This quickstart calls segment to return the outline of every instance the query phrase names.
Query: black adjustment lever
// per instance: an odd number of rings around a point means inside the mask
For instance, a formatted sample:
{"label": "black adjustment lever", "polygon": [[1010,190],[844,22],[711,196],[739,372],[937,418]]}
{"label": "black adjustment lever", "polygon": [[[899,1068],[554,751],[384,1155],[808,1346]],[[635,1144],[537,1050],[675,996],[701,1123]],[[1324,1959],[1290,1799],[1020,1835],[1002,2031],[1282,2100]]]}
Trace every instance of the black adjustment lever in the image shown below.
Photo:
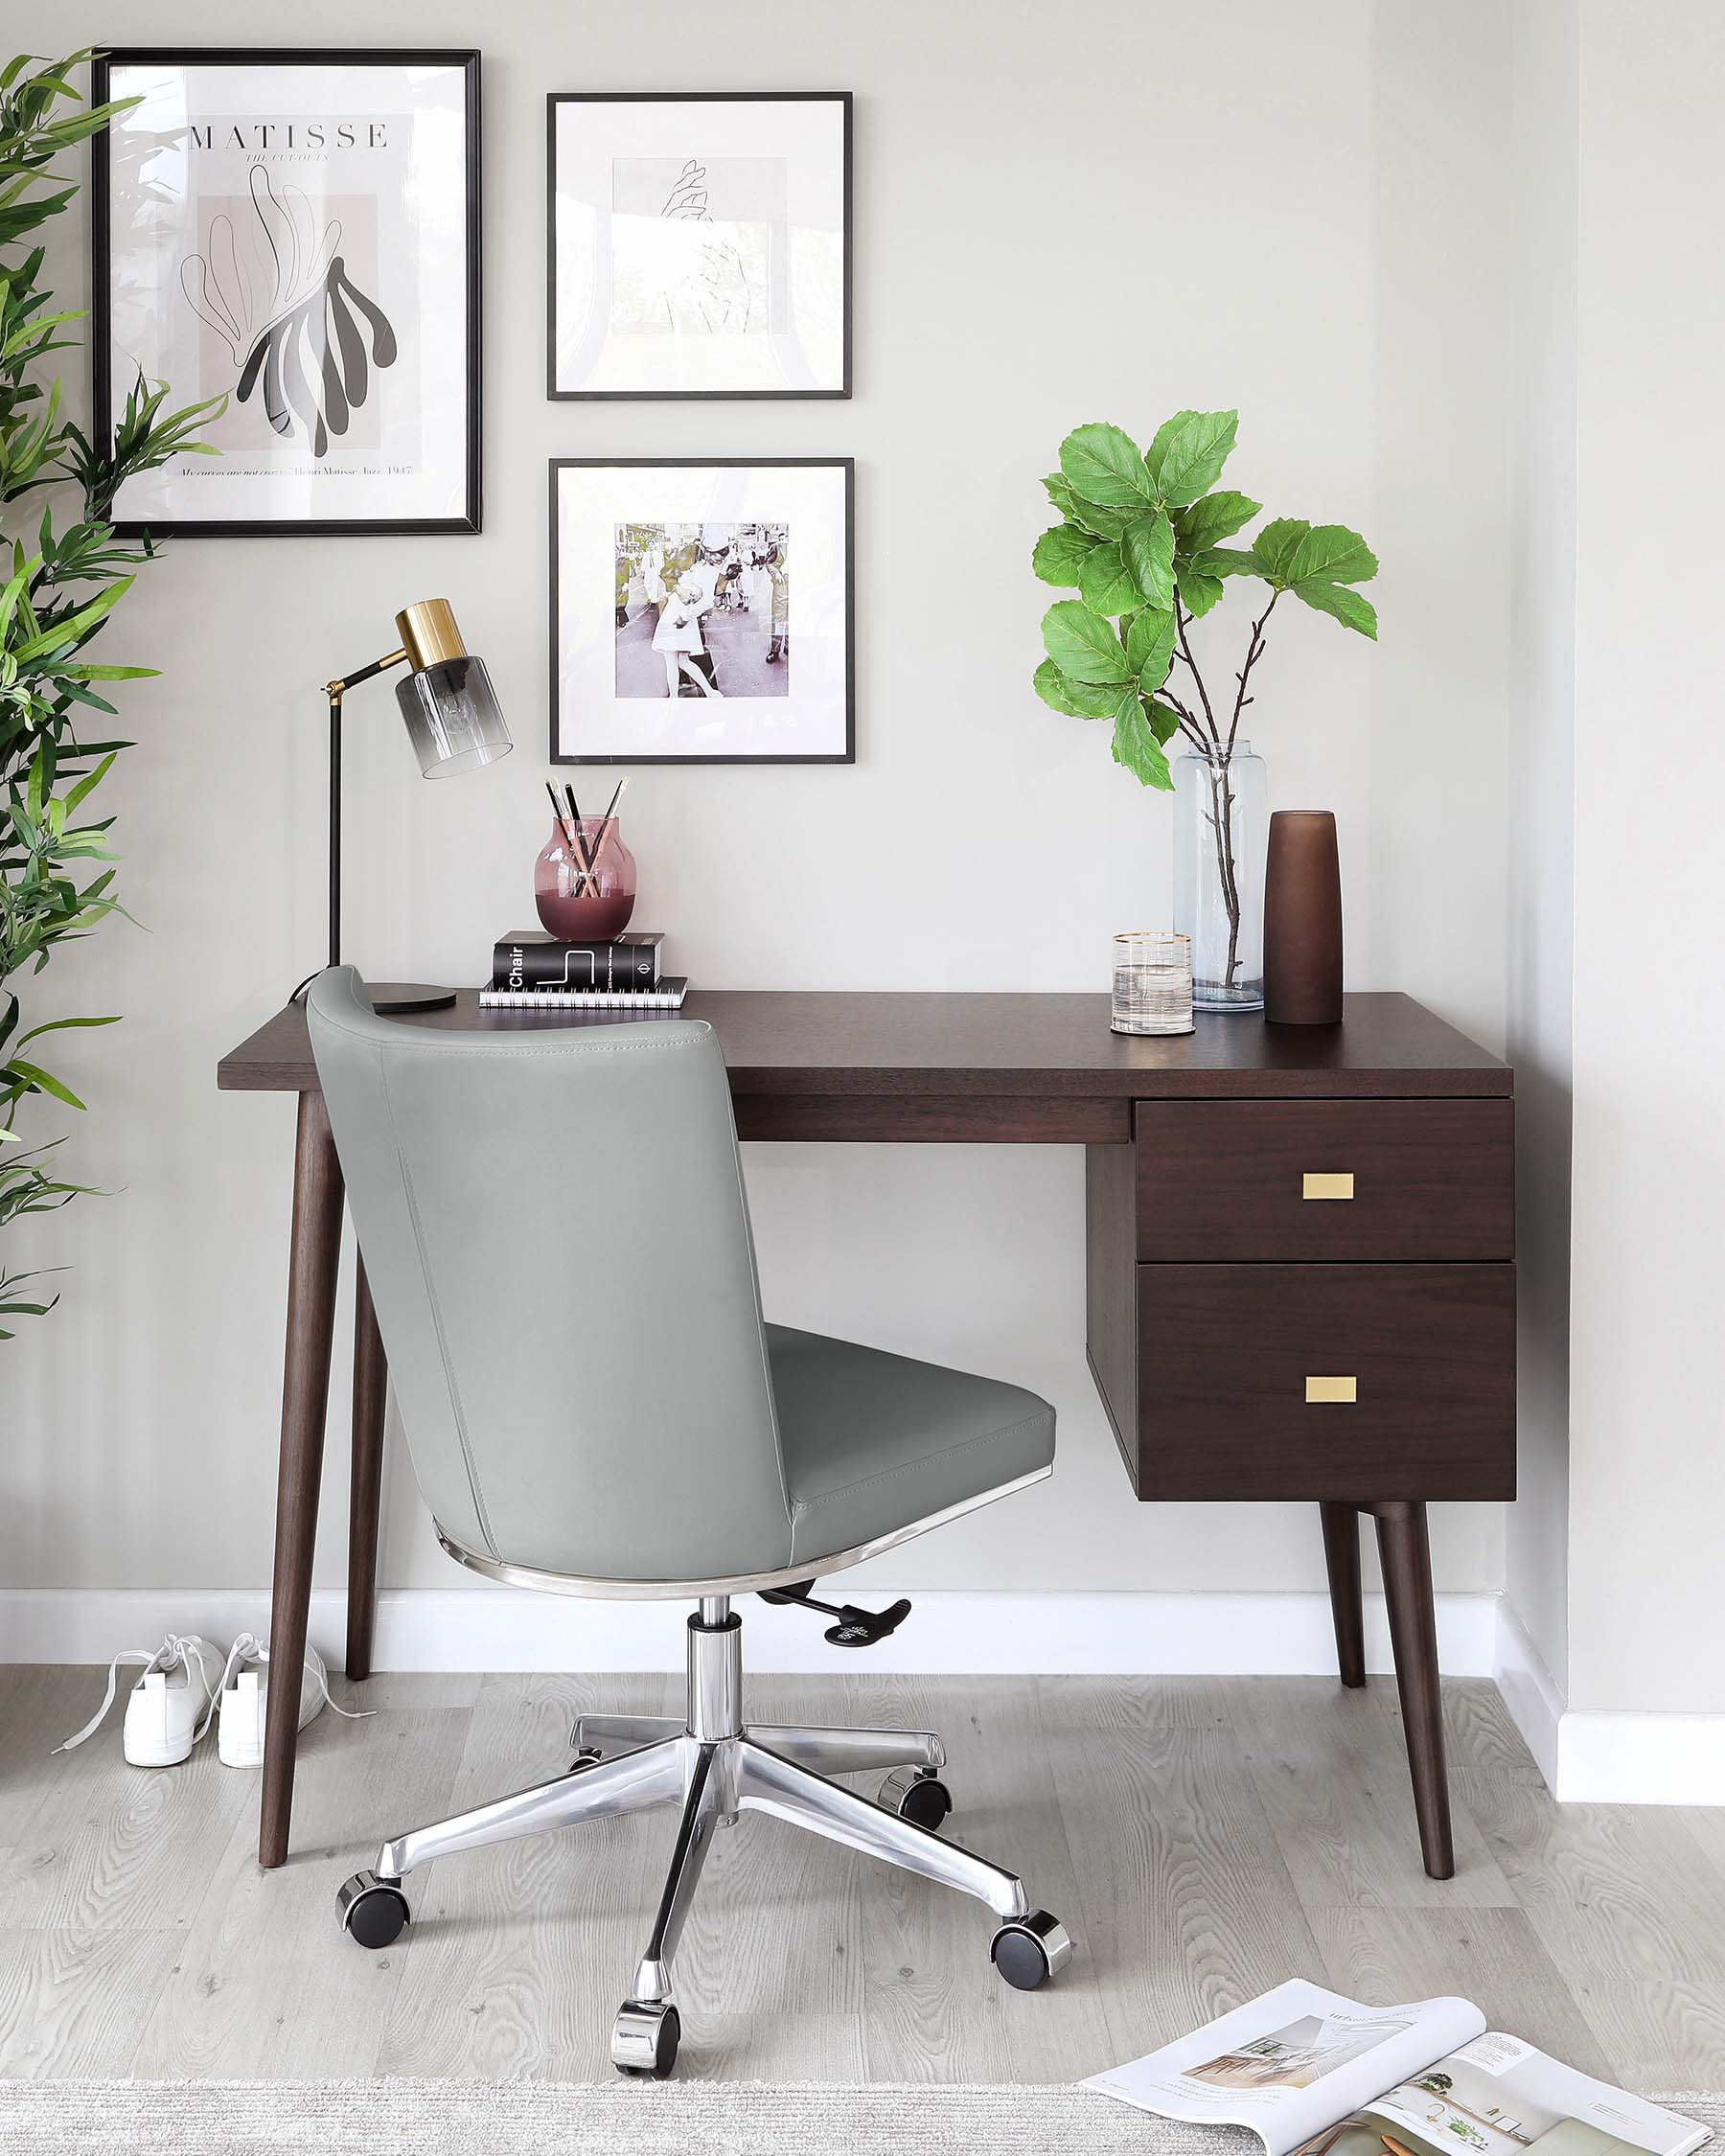
{"label": "black adjustment lever", "polygon": [[871,1646],[893,1633],[910,1613],[912,1604],[906,1598],[899,1599],[883,1611],[871,1612],[851,1604],[834,1605],[816,1599],[813,1593],[814,1582],[804,1582],[786,1589],[759,1591],[761,1599],[769,1603],[800,1606],[838,1618],[838,1622],[824,1632],[825,1640],[837,1646],[859,1648]]}

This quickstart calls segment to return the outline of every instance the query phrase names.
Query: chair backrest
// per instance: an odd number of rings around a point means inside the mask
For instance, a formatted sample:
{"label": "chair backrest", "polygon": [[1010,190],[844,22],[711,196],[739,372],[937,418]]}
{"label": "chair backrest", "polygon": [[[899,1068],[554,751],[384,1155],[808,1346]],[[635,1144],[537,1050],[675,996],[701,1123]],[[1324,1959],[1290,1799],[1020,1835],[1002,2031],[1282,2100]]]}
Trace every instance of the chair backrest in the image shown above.
{"label": "chair backrest", "polygon": [[744,1186],[724,1060],[710,1026],[668,1019],[546,1030],[463,1031],[388,1021],[376,1014],[358,974],[343,966],[321,974],[309,992],[310,1039],[417,1479],[432,1513],[454,1540],[483,1556],[556,1572],[619,1582],[704,1580],[776,1569],[790,1563],[791,1529]]}

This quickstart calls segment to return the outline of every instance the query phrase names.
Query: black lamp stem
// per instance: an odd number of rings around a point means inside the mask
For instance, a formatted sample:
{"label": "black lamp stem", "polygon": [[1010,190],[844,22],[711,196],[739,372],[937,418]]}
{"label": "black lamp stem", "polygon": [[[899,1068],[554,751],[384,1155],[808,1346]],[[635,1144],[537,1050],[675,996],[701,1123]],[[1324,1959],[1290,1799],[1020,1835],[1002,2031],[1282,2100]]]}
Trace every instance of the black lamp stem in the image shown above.
{"label": "black lamp stem", "polygon": [[329,693],[329,963],[333,968],[340,963],[342,832],[341,827],[342,691],[333,686]]}
{"label": "black lamp stem", "polygon": [[[344,691],[406,660],[406,652],[399,650],[344,677],[327,684],[329,710],[329,965],[341,964],[342,786],[342,707]],[[380,1012],[409,1013],[447,1008],[456,1003],[454,991],[426,985],[426,984],[373,984],[373,1007]]]}
{"label": "black lamp stem", "polygon": [[344,691],[372,678],[405,658],[399,650],[328,685],[330,746],[329,866],[329,965],[340,964],[341,874],[341,715]]}

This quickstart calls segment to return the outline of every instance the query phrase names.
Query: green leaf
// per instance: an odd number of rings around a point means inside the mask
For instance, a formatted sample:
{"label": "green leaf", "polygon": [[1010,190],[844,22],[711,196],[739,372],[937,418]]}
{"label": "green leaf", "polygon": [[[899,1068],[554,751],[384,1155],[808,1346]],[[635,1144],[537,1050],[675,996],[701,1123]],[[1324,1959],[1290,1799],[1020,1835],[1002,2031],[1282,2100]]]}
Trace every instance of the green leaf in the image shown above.
{"label": "green leaf", "polygon": [[1043,700],[1059,712],[1083,719],[1112,718],[1117,709],[1121,692],[1118,684],[1098,684],[1074,680],[1063,675],[1051,659],[1045,659],[1034,672],[1034,684]]}
{"label": "green leaf", "polygon": [[1051,658],[1045,658],[1034,670],[1033,684],[1040,698],[1055,711],[1070,716],[1084,717],[1071,696],[1069,683]]}
{"label": "green leaf", "polygon": [[1130,676],[1125,653],[1110,623],[1093,613],[1080,601],[1060,601],[1048,608],[1041,624],[1046,652],[1062,673],[1074,681],[1125,684]]}
{"label": "green leaf", "polygon": [[1180,511],[1174,519],[1178,551],[1186,556],[1212,546],[1235,533],[1260,512],[1262,505],[1238,492],[1225,491],[1207,494]]}
{"label": "green leaf", "polygon": [[1377,573],[1378,561],[1360,536],[1341,525],[1325,525],[1308,528],[1289,554],[1286,574],[1292,588],[1309,580],[1346,585],[1368,580]]}
{"label": "green leaf", "polygon": [[1113,617],[1127,613],[1143,603],[1144,595],[1123,559],[1121,543],[1099,543],[1083,563],[1078,585],[1085,604],[1096,614]]}
{"label": "green leaf", "polygon": [[1191,556],[1189,567],[1191,572],[1219,579],[1246,575],[1259,576],[1267,573],[1254,550],[1212,547]]}
{"label": "green leaf", "polygon": [[1062,475],[1050,474],[1043,482],[1054,506],[1066,519],[1096,537],[1116,539],[1141,510],[1103,509],[1081,498]]}
{"label": "green leaf", "polygon": [[118,580],[84,606],[54,623],[16,648],[12,655],[21,663],[48,652],[59,650],[77,641],[112,608],[130,586],[134,579],[128,576]]}
{"label": "green leaf", "polygon": [[1374,607],[1363,595],[1346,586],[1310,579],[1289,587],[1303,603],[1329,615],[1374,641],[1377,635],[1377,618]]}
{"label": "green leaf", "polygon": [[1177,585],[1180,599],[1192,618],[1200,618],[1213,608],[1223,596],[1224,587],[1221,578],[1177,563]]}
{"label": "green leaf", "polygon": [[1302,519],[1281,518],[1276,519],[1262,527],[1254,541],[1252,551],[1260,572],[1279,588],[1285,588],[1292,581],[1291,564],[1296,548],[1311,530],[1309,522]]}
{"label": "green leaf", "polygon": [[1032,562],[1034,573],[1044,582],[1056,586],[1074,587],[1080,583],[1079,573],[1086,560],[1101,542],[1093,536],[1069,523],[1052,528],[1040,536],[1033,552]]}
{"label": "green leaf", "polygon": [[1114,425],[1092,423],[1076,428],[1061,445],[1059,457],[1062,473],[1081,499],[1106,507],[1154,506],[1157,497],[1143,457],[1129,436]]}
{"label": "green leaf", "polygon": [[1277,591],[1290,590],[1306,604],[1369,637],[1376,637],[1376,613],[1369,603],[1345,586],[1375,575],[1379,563],[1361,537],[1339,524],[1314,527],[1302,519],[1277,519],[1260,529],[1252,550],[1258,573],[1266,577]]}
{"label": "green leaf", "polygon": [[1085,530],[1106,540],[1117,540],[1140,512],[1140,508],[1125,509],[1103,508],[1081,498],[1073,497],[1072,519]]}
{"label": "green leaf", "polygon": [[21,1048],[25,1044],[45,1034],[59,1030],[104,1026],[121,1021],[117,1015],[103,1017],[80,1017],[64,1018],[40,1023],[19,1036],[16,1045]]}
{"label": "green leaf", "polygon": [[0,1074],[12,1080],[23,1079],[26,1083],[14,1089],[18,1091],[37,1089],[48,1093],[76,1109],[82,1110],[85,1105],[62,1082],[34,1064],[13,1058]]}
{"label": "green leaf", "polygon": [[1163,745],[1180,730],[1181,715],[1168,705],[1145,697],[1142,701],[1146,720],[1159,745]]}
{"label": "green leaf", "polygon": [[1214,484],[1233,447],[1237,430],[1237,410],[1207,413],[1187,410],[1177,413],[1158,430],[1144,460],[1155,488],[1157,501],[1172,509],[1193,503]]}
{"label": "green leaf", "polygon": [[68,791],[65,797],[65,805],[68,812],[75,811],[104,778],[115,761],[115,754],[110,752]]}
{"label": "green leaf", "polygon": [[1172,791],[1173,783],[1170,766],[1146,717],[1138,694],[1123,698],[1116,718],[1112,752],[1115,761],[1133,772],[1142,785],[1161,791]]}
{"label": "green leaf", "polygon": [[1164,610],[1173,608],[1175,531],[1165,511],[1160,511],[1130,525],[1120,542],[1122,558],[1137,583],[1145,602]]}
{"label": "green leaf", "polygon": [[1172,611],[1163,611],[1148,607],[1134,615],[1128,629],[1126,655],[1134,679],[1142,691],[1150,693],[1162,686],[1168,677],[1177,631],[1176,619]]}

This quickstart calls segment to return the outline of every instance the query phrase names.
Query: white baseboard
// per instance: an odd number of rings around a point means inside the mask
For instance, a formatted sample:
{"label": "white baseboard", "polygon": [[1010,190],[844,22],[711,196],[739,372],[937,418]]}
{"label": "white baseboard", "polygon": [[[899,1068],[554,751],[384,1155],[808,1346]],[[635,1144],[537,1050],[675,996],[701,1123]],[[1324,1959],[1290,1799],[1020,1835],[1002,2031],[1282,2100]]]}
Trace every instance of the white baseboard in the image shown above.
{"label": "white baseboard", "polygon": [[1561,1800],[1604,1803],[1725,1805],[1725,1713],[1675,1713],[1642,1711],[1566,1710],[1560,1723],[1555,1794]]}
{"label": "white baseboard", "polygon": [[1518,1613],[1506,1596],[1500,1600],[1495,1660],[1491,1674],[1511,1717],[1527,1744],[1550,1790],[1558,1794],[1560,1732],[1566,1710],[1563,1696]]}
{"label": "white baseboard", "polygon": [[[1336,1667],[1328,1597],[1313,1593],[1001,1593],[932,1591],[914,1595],[915,1612],[899,1632],[867,1653],[868,1669],[918,1674],[1326,1674]],[[682,1605],[578,1600],[494,1588],[386,1591],[380,1595],[374,1666],[401,1671],[672,1671],[683,1665]],[[224,1647],[241,1630],[267,1630],[266,1593],[0,1591],[0,1662],[105,1663],[119,1648],[153,1643],[168,1630],[203,1633]],[[826,1643],[811,1616],[748,1599],[748,1665],[760,1672],[835,1672],[861,1665]],[[1449,1675],[1492,1675],[1500,1597],[1482,1593],[1438,1594],[1437,1608],[1440,1661]],[[313,1594],[310,1636],[334,1669],[344,1661],[345,1595],[324,1589]],[[1382,1595],[1366,1596],[1368,1667],[1387,1673],[1392,1666]]]}
{"label": "white baseboard", "polygon": [[[916,1675],[1322,1675],[1336,1669],[1328,1599],[1322,1593],[1003,1593],[932,1591],[915,1595],[912,1618],[859,1665],[822,1640],[820,1626],[803,1613],[747,1600],[748,1666],[764,1673],[837,1673],[856,1666]],[[1725,1715],[1570,1710],[1515,1611],[1499,1594],[1438,1594],[1437,1613],[1440,1663],[1446,1675],[1493,1678],[1550,1788],[1563,1801],[1682,1804],[1725,1804]],[[380,1596],[375,1664],[380,1670],[606,1673],[680,1669],[683,1652],[681,1605],[576,1600],[480,1586],[472,1589],[386,1591]],[[119,1648],[155,1643],[167,1631],[200,1632],[224,1647],[242,1630],[267,1632],[267,1592],[0,1590],[0,1663],[106,1663]],[[310,1635],[334,1669],[343,1664],[345,1594],[323,1589],[313,1594]],[[1366,1596],[1368,1667],[1376,1674],[1393,1668],[1382,1595]]]}
{"label": "white baseboard", "polygon": [[1511,1603],[1502,1601],[1494,1680],[1550,1790],[1564,1802],[1694,1805],[1725,1805],[1725,1714],[1571,1709]]}

